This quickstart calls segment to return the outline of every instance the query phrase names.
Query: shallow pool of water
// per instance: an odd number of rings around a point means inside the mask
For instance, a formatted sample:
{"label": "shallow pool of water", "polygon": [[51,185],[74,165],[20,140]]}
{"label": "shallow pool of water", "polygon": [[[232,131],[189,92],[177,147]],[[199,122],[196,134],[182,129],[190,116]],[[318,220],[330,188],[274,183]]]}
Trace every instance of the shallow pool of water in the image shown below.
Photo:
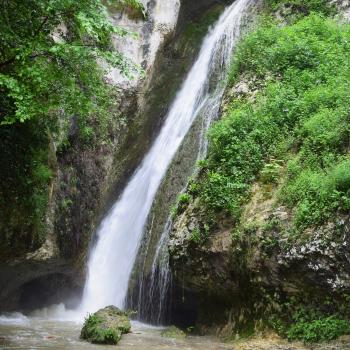
{"label": "shallow pool of water", "polygon": [[[81,323],[62,319],[51,319],[42,315],[27,317],[19,313],[4,316],[0,316],[0,349],[33,350],[39,349],[66,350],[85,350],[110,349],[115,347],[109,346],[93,345],[79,339]],[[185,339],[168,339],[161,336],[161,328],[152,327],[135,322],[132,322],[132,334],[124,335],[121,341],[116,347],[121,350],[170,350],[175,349],[198,350],[220,350],[231,349],[233,347],[219,342],[215,339],[207,337],[189,337]]]}

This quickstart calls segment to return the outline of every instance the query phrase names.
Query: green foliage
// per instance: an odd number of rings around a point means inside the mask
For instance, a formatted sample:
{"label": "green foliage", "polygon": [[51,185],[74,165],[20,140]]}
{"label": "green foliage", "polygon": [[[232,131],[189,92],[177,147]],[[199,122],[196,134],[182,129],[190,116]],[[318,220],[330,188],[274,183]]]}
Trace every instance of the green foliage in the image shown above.
{"label": "green foliage", "polygon": [[265,2],[269,11],[274,11],[283,10],[283,14],[287,17],[297,17],[308,15],[312,12],[315,12],[327,15],[332,15],[336,13],[336,7],[327,0],[307,0],[309,1],[301,0],[265,0]]}
{"label": "green foliage", "polygon": [[172,214],[174,217],[182,213],[186,208],[190,202],[192,198],[190,194],[187,193],[183,193],[178,196],[176,203],[173,207],[171,211],[172,211]]}
{"label": "green foliage", "polygon": [[266,184],[277,183],[280,176],[282,166],[280,163],[284,164],[283,163],[276,160],[272,159],[270,163],[265,164],[264,168],[261,171],[261,176],[260,180],[264,183]]}
{"label": "green foliage", "polygon": [[221,210],[226,210],[233,215],[239,215],[241,204],[246,196],[249,186],[256,178],[270,147],[278,137],[280,133],[277,125],[271,122],[269,116],[263,116],[256,112],[248,105],[242,103],[235,105],[228,116],[214,126],[211,130],[209,135],[211,142],[208,167],[204,169],[205,177],[202,188],[200,192],[200,197],[207,207],[216,211]]}
{"label": "green foliage", "polygon": [[[345,160],[335,165],[326,171],[322,170],[315,171],[308,169],[303,169],[299,166],[298,174],[293,178],[290,172],[295,170],[287,169],[290,176],[289,180],[285,185],[281,194],[281,199],[291,207],[295,207],[295,224],[297,228],[302,229],[314,224],[320,224],[332,217],[333,213],[338,210],[342,211],[346,211],[350,209],[350,186],[349,182],[350,164],[350,160]],[[292,161],[292,167],[296,165]]]}
{"label": "green foliage", "polygon": [[195,244],[196,245],[200,245],[206,243],[207,240],[209,236],[209,224],[205,223],[207,224],[202,224],[197,226],[193,229],[189,238],[189,240]]}
{"label": "green foliage", "polygon": [[120,8],[127,8],[129,11],[129,15],[133,18],[139,18],[137,17],[146,18],[147,16],[146,10],[144,7],[142,3],[141,3],[137,0],[119,0],[119,1],[116,5],[114,1],[109,1],[109,6],[113,5],[117,7],[117,9]]}
{"label": "green foliage", "polygon": [[266,295],[267,299],[266,301],[273,304],[277,302],[279,306],[275,311],[267,313],[266,318],[267,324],[273,328],[279,335],[287,338],[291,341],[299,340],[308,343],[325,342],[336,339],[343,335],[350,334],[350,323],[348,317],[348,305],[347,295],[339,296],[335,298],[321,294],[316,293],[309,294],[305,290],[302,296],[286,298],[277,295],[271,296]]}
{"label": "green foliage", "polygon": [[90,314],[85,320],[81,333],[81,338],[97,344],[111,344],[109,345],[117,344],[121,338],[121,332],[119,332],[115,329],[107,328],[103,327],[103,322],[100,318],[93,314]]}
{"label": "green foliage", "polygon": [[345,59],[338,56],[348,51],[348,46],[346,40],[349,30],[347,25],[342,26],[334,21],[326,19],[316,15],[312,15],[292,25],[281,27],[270,21],[266,21],[261,24],[260,29],[248,35],[246,39],[241,44],[238,52],[235,56],[235,62],[232,73],[234,78],[243,72],[263,78],[267,78],[269,73],[276,77],[280,75],[284,76],[285,80],[292,80],[296,73],[300,73],[300,85],[290,86],[290,88],[303,88],[313,82],[319,85],[324,82],[321,78],[331,78],[330,71],[324,71],[325,68],[335,68],[338,70],[344,68],[339,64]]}
{"label": "green foliage", "polygon": [[197,244],[199,244],[200,243],[202,239],[200,230],[197,226],[192,232],[190,238],[190,240]]}
{"label": "green foliage", "polygon": [[286,180],[281,191],[280,202],[295,210],[294,226],[300,231],[309,226],[321,224],[330,218],[336,212],[345,212],[349,210],[350,196],[349,178],[350,102],[350,62],[347,58],[350,53],[350,25],[342,24],[315,14],[283,27],[268,19],[254,32],[247,35],[236,52],[230,78],[232,85],[242,76],[256,78],[262,88],[254,99],[244,99],[232,102],[226,116],[214,125],[209,133],[210,143],[208,158],[202,167],[196,190],[201,201],[209,212],[226,212],[235,219],[239,219],[242,205],[248,199],[252,182],[259,180],[266,184],[275,184],[287,162]]}
{"label": "green foliage", "polygon": [[326,317],[324,318],[316,319],[308,322],[302,319],[296,319],[294,324],[291,326],[287,332],[287,336],[289,340],[299,340],[303,341],[307,343],[317,342],[328,341],[336,339],[341,336],[350,333],[350,322],[334,317]]}
{"label": "green foliage", "polygon": [[179,195],[178,200],[178,204],[181,205],[187,205],[190,201],[191,197],[190,195],[186,193],[183,193]]}
{"label": "green foliage", "polygon": [[1,217],[7,220],[0,220],[0,237],[1,259],[5,259],[9,256],[19,255],[28,250],[36,249],[45,240],[45,218],[49,196],[48,187],[51,181],[52,172],[49,160],[49,151],[48,147],[49,141],[47,134],[43,134],[37,124],[30,123],[24,124],[18,124],[10,126],[3,126],[0,130],[1,139],[0,144],[0,207]]}
{"label": "green foliage", "polygon": [[[0,14],[0,151],[0,208],[1,216],[9,220],[0,223],[1,228],[0,247],[3,253],[1,257],[6,259],[8,254],[17,255],[38,248],[44,240],[45,224],[51,176],[55,169],[55,146],[58,153],[63,152],[72,143],[80,143],[81,147],[97,147],[112,140],[116,131],[123,121],[118,115],[115,96],[116,92],[106,83],[104,77],[110,67],[118,68],[126,76],[131,77],[136,68],[118,52],[114,50],[111,37],[128,35],[127,31],[112,25],[108,19],[106,5],[120,3],[120,1],[84,0],[80,1],[66,0],[31,0],[25,1],[12,0],[2,2]],[[123,0],[124,5],[140,8],[139,2],[135,0]],[[102,61],[108,64],[97,64]]]}
{"label": "green foliage", "polygon": [[112,66],[117,67],[126,75],[131,75],[130,65],[119,53],[115,52],[111,44],[112,35],[127,35],[125,30],[114,26],[108,21],[106,9],[101,0],[93,0],[73,1],[69,0],[53,1],[48,0],[34,1],[22,1],[12,0],[3,4],[0,23],[1,42],[0,63],[0,91],[4,108],[1,109],[0,118],[2,124],[12,124],[17,121],[23,122],[30,119],[40,117],[46,119],[59,111],[63,111],[66,116],[78,115],[82,116],[100,112],[106,107],[104,100],[107,95],[108,89],[103,80],[104,71],[97,63],[96,59],[102,59]]}

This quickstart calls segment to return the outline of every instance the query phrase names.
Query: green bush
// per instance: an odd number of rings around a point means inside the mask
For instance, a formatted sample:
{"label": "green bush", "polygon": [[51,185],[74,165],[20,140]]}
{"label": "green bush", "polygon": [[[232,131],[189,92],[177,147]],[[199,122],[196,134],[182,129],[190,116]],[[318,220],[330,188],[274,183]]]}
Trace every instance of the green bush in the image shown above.
{"label": "green bush", "polygon": [[287,332],[287,336],[289,340],[300,340],[309,343],[328,341],[336,339],[341,336],[350,333],[350,323],[347,321],[332,316],[330,317],[321,318],[310,321],[298,320],[289,328]]}
{"label": "green bush", "polygon": [[350,334],[350,323],[348,317],[348,302],[343,299],[334,300],[335,298],[318,295],[312,294],[313,295],[304,294],[303,297],[293,297],[278,301],[281,307],[268,317],[267,323],[281,336],[287,338],[291,341],[299,340],[308,343],[325,342],[333,340],[343,335]]}
{"label": "green bush", "polygon": [[174,205],[171,210],[173,218],[174,217],[178,215],[184,211],[190,202],[192,198],[190,194],[186,193],[183,193],[178,196],[178,197],[175,205]]}
{"label": "green bush", "polygon": [[345,193],[349,193],[350,189],[350,160],[347,160],[337,165],[332,171],[330,175],[334,182],[336,189],[336,190],[341,191]]}
{"label": "green bush", "polygon": [[232,110],[228,116],[214,125],[209,134],[211,145],[209,151],[209,160],[207,169],[205,171],[205,181],[202,182],[202,189],[199,195],[207,207],[216,211],[221,210],[226,210],[233,215],[238,215],[241,203],[249,189],[249,185],[256,179],[259,171],[264,164],[264,159],[268,154],[271,146],[281,135],[277,124],[272,120],[270,115],[263,115],[242,103]]}
{"label": "green bush", "polygon": [[292,15],[297,17],[307,15],[312,12],[316,12],[321,13],[327,15],[332,15],[336,13],[336,8],[334,4],[332,4],[327,0],[306,0],[308,1],[302,0],[266,0],[267,7],[271,11],[276,11],[282,9],[282,7],[286,8],[290,10],[290,12],[286,14]]}
{"label": "green bush", "polygon": [[197,226],[192,232],[190,238],[189,237],[190,241],[191,241],[197,244],[199,244],[201,241],[201,233],[199,228]]}
{"label": "green bush", "polygon": [[182,206],[183,206],[189,203],[191,198],[191,196],[189,194],[185,193],[181,194],[180,194],[178,198],[178,204]]}
{"label": "green bush", "polygon": [[266,184],[277,183],[280,176],[281,169],[281,165],[278,161],[274,160],[273,160],[269,163],[265,164],[265,165],[261,172],[261,181]]}
{"label": "green bush", "polygon": [[[318,85],[323,82],[324,78],[331,78],[333,73],[346,68],[342,64],[349,64],[339,54],[349,49],[346,41],[349,34],[348,25],[341,25],[332,20],[313,14],[292,25],[281,27],[270,21],[263,22],[257,31],[248,34],[241,44],[238,51],[235,55],[233,69],[231,73],[231,78],[237,78],[238,74],[242,72],[256,75],[262,78],[266,78],[268,74],[282,75],[283,80],[293,80],[293,84],[289,88],[302,87],[318,80]],[[335,72],[324,70],[326,67],[335,69]],[[301,76],[295,81],[297,71]]]}
{"label": "green bush", "polygon": [[[345,160],[326,170],[318,170],[302,169],[299,166],[299,173],[293,176],[290,172],[295,170],[288,168],[289,178],[284,187],[281,193],[281,199],[285,204],[295,208],[295,224],[297,228],[302,229],[314,224],[321,224],[332,216],[334,212],[339,210],[344,212],[350,209],[350,160]],[[295,161],[292,161],[291,167],[295,166]]]}
{"label": "green bush", "polygon": [[208,224],[204,224],[204,225],[200,227],[200,226],[195,227],[191,233],[189,240],[198,245],[201,244],[205,243],[207,241],[209,234],[209,226]]}

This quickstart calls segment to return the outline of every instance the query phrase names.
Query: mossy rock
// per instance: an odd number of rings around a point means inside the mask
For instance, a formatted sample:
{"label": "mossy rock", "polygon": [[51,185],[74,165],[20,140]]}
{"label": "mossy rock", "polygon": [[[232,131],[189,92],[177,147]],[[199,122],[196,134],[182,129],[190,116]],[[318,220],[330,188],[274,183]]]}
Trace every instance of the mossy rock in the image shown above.
{"label": "mossy rock", "polygon": [[88,316],[85,321],[81,333],[80,338],[96,344],[116,344],[120,341],[122,334],[130,333],[131,327],[130,321],[127,314],[114,306],[108,306],[107,308],[101,309],[95,313]]}
{"label": "mossy rock", "polygon": [[161,336],[165,338],[182,339],[186,338],[186,333],[180,329],[174,326],[172,326],[162,331]]}

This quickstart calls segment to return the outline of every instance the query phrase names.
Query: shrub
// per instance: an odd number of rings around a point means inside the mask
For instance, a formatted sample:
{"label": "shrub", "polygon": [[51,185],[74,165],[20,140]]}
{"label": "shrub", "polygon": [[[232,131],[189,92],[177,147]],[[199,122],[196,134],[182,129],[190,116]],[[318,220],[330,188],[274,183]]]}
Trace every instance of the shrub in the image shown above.
{"label": "shrub", "polygon": [[202,244],[205,243],[208,238],[209,232],[209,226],[208,224],[204,224],[203,227],[198,227],[200,226],[195,227],[191,233],[189,240],[198,245],[198,244]]}
{"label": "shrub", "polygon": [[201,241],[201,233],[199,228],[197,226],[192,232],[190,237],[190,241],[195,242],[193,243],[199,244]]}
{"label": "shrub", "polygon": [[309,1],[301,0],[267,0],[266,2],[269,10],[272,11],[280,10],[283,7],[290,9],[289,15],[300,16],[307,15],[312,12],[316,12],[327,15],[332,15],[336,13],[336,9],[335,5],[326,0],[307,0]]}
{"label": "shrub", "polygon": [[349,193],[350,189],[350,160],[344,160],[346,161],[342,162],[335,167],[332,171],[330,175],[333,179],[335,184],[336,189],[345,193]]}
{"label": "shrub", "polygon": [[261,180],[264,184],[268,184],[275,183],[278,181],[280,175],[281,169],[281,165],[278,161],[274,160],[265,165],[261,172]]}
{"label": "shrub", "polygon": [[[350,160],[345,160],[336,164],[325,170],[320,169],[316,170],[304,169],[299,168],[299,173],[292,175],[290,168],[288,168],[289,178],[285,185],[281,193],[281,201],[290,206],[295,208],[295,224],[298,229],[303,229],[314,224],[321,224],[332,217],[333,213],[338,210],[345,211],[349,209],[350,203]],[[293,160],[291,167],[295,166],[295,160]]]}
{"label": "shrub", "polygon": [[192,198],[190,194],[186,193],[183,193],[178,196],[178,197],[175,205],[172,207],[171,212],[172,216],[175,217],[180,214],[185,210],[187,206],[190,202]]}
{"label": "shrub", "polygon": [[291,326],[287,332],[287,336],[289,340],[299,340],[303,341],[307,343],[317,342],[328,341],[336,339],[341,336],[350,333],[350,323],[344,320],[336,318],[334,315],[330,317],[321,318],[310,321],[301,320],[297,320],[296,323]]}
{"label": "shrub", "polygon": [[181,194],[180,194],[178,198],[178,204],[182,206],[183,206],[189,203],[191,198],[191,196],[189,194],[185,193]]}

